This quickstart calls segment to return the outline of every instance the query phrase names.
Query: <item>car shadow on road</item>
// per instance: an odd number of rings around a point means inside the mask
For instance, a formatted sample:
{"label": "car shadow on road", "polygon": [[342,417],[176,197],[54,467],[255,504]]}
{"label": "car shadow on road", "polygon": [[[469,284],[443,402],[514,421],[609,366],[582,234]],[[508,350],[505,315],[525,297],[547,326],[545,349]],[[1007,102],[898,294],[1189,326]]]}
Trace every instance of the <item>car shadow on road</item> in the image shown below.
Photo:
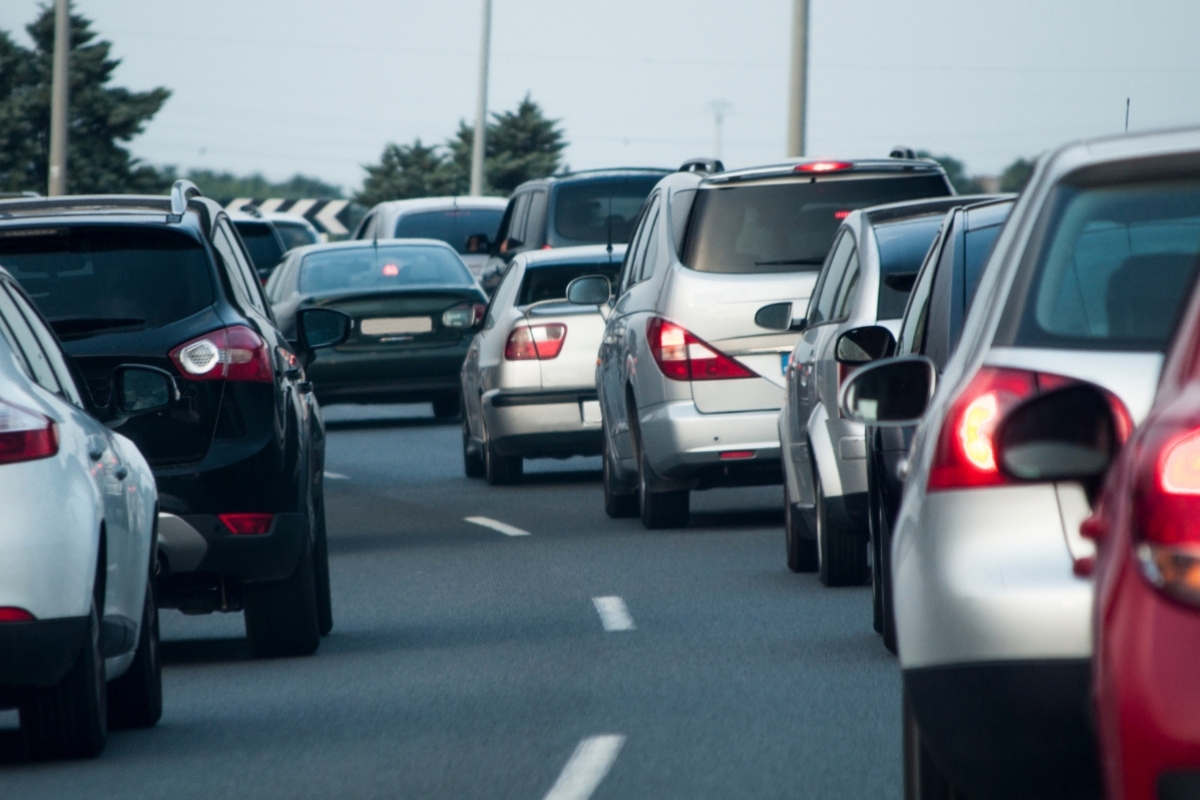
{"label": "car shadow on road", "polygon": [[331,431],[385,429],[420,428],[459,425],[458,419],[439,419],[431,417],[395,417],[393,418],[356,419],[325,420],[326,429]]}
{"label": "car shadow on road", "polygon": [[520,482],[517,486],[525,485],[530,486],[539,486],[561,484],[596,483],[602,479],[602,470],[564,470],[562,471],[528,472],[523,475]]}
{"label": "car shadow on road", "polygon": [[0,765],[12,765],[30,762],[32,758],[21,730],[11,729],[9,730],[0,730]]}
{"label": "car shadow on road", "polygon": [[690,516],[689,528],[757,528],[783,526],[783,510],[769,509],[752,510],[708,511],[693,511]]}
{"label": "car shadow on road", "polygon": [[243,661],[252,660],[248,642],[243,636],[238,638],[179,640],[165,640],[160,643],[160,651],[162,660],[165,665],[181,665]]}

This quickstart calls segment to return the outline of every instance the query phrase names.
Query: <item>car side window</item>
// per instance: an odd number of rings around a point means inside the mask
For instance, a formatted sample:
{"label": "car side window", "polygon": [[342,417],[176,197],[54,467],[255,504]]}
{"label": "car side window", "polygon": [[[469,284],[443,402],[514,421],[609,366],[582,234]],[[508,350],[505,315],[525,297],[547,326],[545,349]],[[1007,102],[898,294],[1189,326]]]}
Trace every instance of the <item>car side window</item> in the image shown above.
{"label": "car side window", "polygon": [[233,226],[228,224],[228,220],[223,220],[222,224],[232,246],[235,259],[246,285],[248,296],[253,307],[261,313],[269,316],[266,301],[262,291],[262,285],[261,280],[246,249],[243,241]]}
{"label": "car side window", "polygon": [[70,402],[78,407],[83,408],[83,401],[57,339],[35,310],[18,291],[11,287],[5,287],[11,295],[13,301],[21,312],[27,324],[37,338],[64,395]]}
{"label": "car side window", "polygon": [[352,238],[355,239],[364,239],[369,237],[370,229],[374,222],[375,212],[367,214],[359,224]]}
{"label": "car side window", "polygon": [[489,304],[485,320],[484,329],[489,330],[495,327],[498,310],[506,309],[512,304],[515,288],[519,283],[518,273],[524,272],[515,264],[510,266],[492,298]]}
{"label": "car side window", "polygon": [[17,345],[30,369],[30,377],[43,388],[55,394],[63,395],[63,391],[56,378],[48,357],[8,291],[0,289],[0,313],[14,337]]}
{"label": "car side window", "polygon": [[527,246],[539,247],[545,244],[545,228],[547,205],[547,193],[543,191],[532,192],[525,230],[526,237],[524,241]]}
{"label": "car side window", "polygon": [[670,208],[672,242],[676,256],[680,256],[682,252],[683,242],[686,231],[687,223],[696,193],[696,189],[688,189],[675,192],[671,197]]}
{"label": "car side window", "polygon": [[220,254],[240,305],[247,311],[257,310],[261,313],[265,313],[257,290],[250,282],[256,280],[248,265],[241,256],[241,251],[236,239],[231,236],[227,221],[221,220],[218,224],[218,229],[213,238],[214,245]]}
{"label": "car side window", "polygon": [[844,232],[835,244],[831,251],[811,299],[807,315],[807,324],[810,326],[829,321],[833,312],[834,303],[846,268],[855,250],[854,238],[850,233]]}
{"label": "car side window", "polygon": [[902,355],[920,352],[927,315],[931,291],[940,249],[935,247],[923,266],[917,278],[909,300],[902,323],[898,339],[897,354]]}
{"label": "car side window", "polygon": [[840,321],[848,318],[857,298],[860,284],[860,261],[857,250],[853,250],[842,280],[831,319]]}
{"label": "car side window", "polygon": [[635,274],[636,255],[647,234],[646,223],[650,201],[647,200],[636,221],[633,235],[627,248],[617,283],[617,296],[624,293],[632,283],[631,276]]}
{"label": "car side window", "polygon": [[640,244],[636,263],[636,274],[634,282],[644,281],[652,275],[656,266],[658,252],[659,232],[660,228],[659,221],[661,201],[659,196],[655,196],[652,200],[652,205],[647,214],[646,236]]}
{"label": "car side window", "polygon": [[508,238],[526,244],[525,232],[530,202],[530,193],[524,193],[516,196]]}

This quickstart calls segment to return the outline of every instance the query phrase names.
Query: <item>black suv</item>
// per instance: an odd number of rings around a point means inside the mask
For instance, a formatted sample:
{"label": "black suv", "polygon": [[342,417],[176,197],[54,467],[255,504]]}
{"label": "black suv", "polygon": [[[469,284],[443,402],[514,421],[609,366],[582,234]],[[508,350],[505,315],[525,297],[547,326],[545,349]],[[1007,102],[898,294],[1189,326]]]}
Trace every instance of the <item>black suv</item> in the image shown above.
{"label": "black suv", "polygon": [[0,260],[40,308],[78,367],[98,409],[113,405],[111,375],[118,364],[145,364],[170,371],[181,388],[182,401],[164,410],[128,420],[118,430],[137,444],[155,471],[160,498],[158,604],[192,613],[243,610],[251,651],[258,656],[312,654],[332,624],[322,488],[324,440],[323,418],[302,369],[313,348],[338,343],[348,334],[348,317],[325,308],[298,321],[299,341],[289,342],[278,330],[242,241],[224,210],[187,181],[178,181],[170,197],[86,196],[0,201]]}
{"label": "black suv", "polygon": [[654,168],[615,168],[571,173],[528,181],[517,187],[509,201],[494,242],[488,242],[490,257],[481,274],[481,282],[490,295],[498,285],[513,256],[526,250],[600,244],[627,244],[644,201],[658,181],[673,171]]}

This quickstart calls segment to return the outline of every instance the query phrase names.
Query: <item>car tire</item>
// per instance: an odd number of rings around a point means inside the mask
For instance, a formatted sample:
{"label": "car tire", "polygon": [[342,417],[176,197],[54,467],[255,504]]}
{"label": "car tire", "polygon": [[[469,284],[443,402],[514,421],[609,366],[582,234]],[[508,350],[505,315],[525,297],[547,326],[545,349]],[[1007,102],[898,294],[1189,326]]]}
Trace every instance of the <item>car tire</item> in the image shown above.
{"label": "car tire", "polygon": [[246,583],[243,588],[244,621],[252,655],[257,658],[286,657],[311,655],[318,649],[320,640],[312,545],[305,537],[297,565],[292,575],[282,580]]}
{"label": "car tire", "polygon": [[523,472],[523,458],[519,456],[505,456],[497,453],[485,430],[484,457],[485,477],[488,484],[494,486],[512,485],[520,482]]}
{"label": "car tire", "polygon": [[33,756],[40,759],[89,758],[97,756],[105,747],[107,735],[107,697],[104,662],[101,650],[100,617],[97,603],[93,601],[88,618],[88,631],[79,655],[66,676],[55,686],[26,690],[19,706],[20,726]]}
{"label": "car tire", "polygon": [[892,542],[891,529],[885,518],[881,514],[879,529],[881,604],[881,631],[884,645],[892,654],[898,654],[898,649],[895,615],[891,546]]}
{"label": "car tire", "polygon": [[605,513],[610,518],[631,518],[639,515],[639,499],[636,491],[619,493],[613,488],[613,468],[610,457],[607,436],[602,439],[602,481]]}
{"label": "car tire", "polygon": [[648,529],[666,529],[687,527],[689,519],[689,491],[650,491],[647,479],[649,468],[644,451],[639,447],[638,497],[640,512],[640,517],[644,527]]}
{"label": "car tire", "polygon": [[331,632],[334,624],[333,617],[325,509],[322,489],[320,489],[315,505],[315,531],[313,556],[314,576],[318,621],[318,632],[320,636],[326,636]]}
{"label": "car tire", "polygon": [[461,402],[457,393],[448,393],[441,395],[436,395],[432,401],[432,408],[434,417],[438,419],[451,419],[459,415],[460,411]]}
{"label": "car tire", "polygon": [[153,577],[147,583],[138,643],[134,658],[127,672],[107,685],[108,723],[111,729],[149,728],[157,724],[162,714],[162,672],[159,633],[159,624]]}
{"label": "car tire", "polygon": [[867,578],[867,549],[861,537],[837,524],[830,514],[820,479],[814,470],[816,481],[816,502],[817,540],[819,559],[819,578],[826,587],[861,586]]}
{"label": "car tire", "polygon": [[469,478],[484,478],[486,474],[486,467],[484,458],[482,454],[471,450],[471,437],[468,417],[465,407],[460,412],[462,423],[462,449],[465,475]]}
{"label": "car tire", "polygon": [[869,523],[868,544],[870,552],[870,563],[872,598],[872,625],[876,633],[882,634],[884,629],[883,624],[883,574],[882,549],[880,539],[880,528],[881,514],[879,506],[869,488],[868,493],[868,509]]}
{"label": "car tire", "polygon": [[903,746],[904,800],[968,800],[968,796],[951,785],[934,762],[925,744],[910,704],[905,694],[903,701]]}
{"label": "car tire", "polygon": [[785,478],[784,495],[784,522],[787,565],[793,573],[815,573],[819,567],[819,560],[816,540],[807,537],[806,526],[799,510],[792,501]]}

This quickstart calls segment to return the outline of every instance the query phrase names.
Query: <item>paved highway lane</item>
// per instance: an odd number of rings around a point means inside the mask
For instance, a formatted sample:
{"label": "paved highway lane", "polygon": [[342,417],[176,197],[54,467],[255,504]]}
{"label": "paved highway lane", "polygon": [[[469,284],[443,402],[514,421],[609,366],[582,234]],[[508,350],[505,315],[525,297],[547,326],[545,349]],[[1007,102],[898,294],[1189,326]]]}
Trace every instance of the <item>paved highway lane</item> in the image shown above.
{"label": "paved highway lane", "polygon": [[525,485],[502,489],[462,477],[458,425],[436,424],[417,407],[330,409],[327,501],[336,623],[314,658],[258,662],[249,660],[239,616],[163,614],[165,714],[156,730],[113,733],[99,761],[32,765],[22,757],[12,712],[0,716],[0,797],[345,798],[513,798],[522,800],[604,798],[883,798],[900,796],[899,673],[870,627],[869,590],[826,590],[811,576],[793,576],[784,565],[778,488],[695,493],[692,528],[670,532],[646,532],[636,520],[610,521],[602,514],[598,459],[532,462]]}

